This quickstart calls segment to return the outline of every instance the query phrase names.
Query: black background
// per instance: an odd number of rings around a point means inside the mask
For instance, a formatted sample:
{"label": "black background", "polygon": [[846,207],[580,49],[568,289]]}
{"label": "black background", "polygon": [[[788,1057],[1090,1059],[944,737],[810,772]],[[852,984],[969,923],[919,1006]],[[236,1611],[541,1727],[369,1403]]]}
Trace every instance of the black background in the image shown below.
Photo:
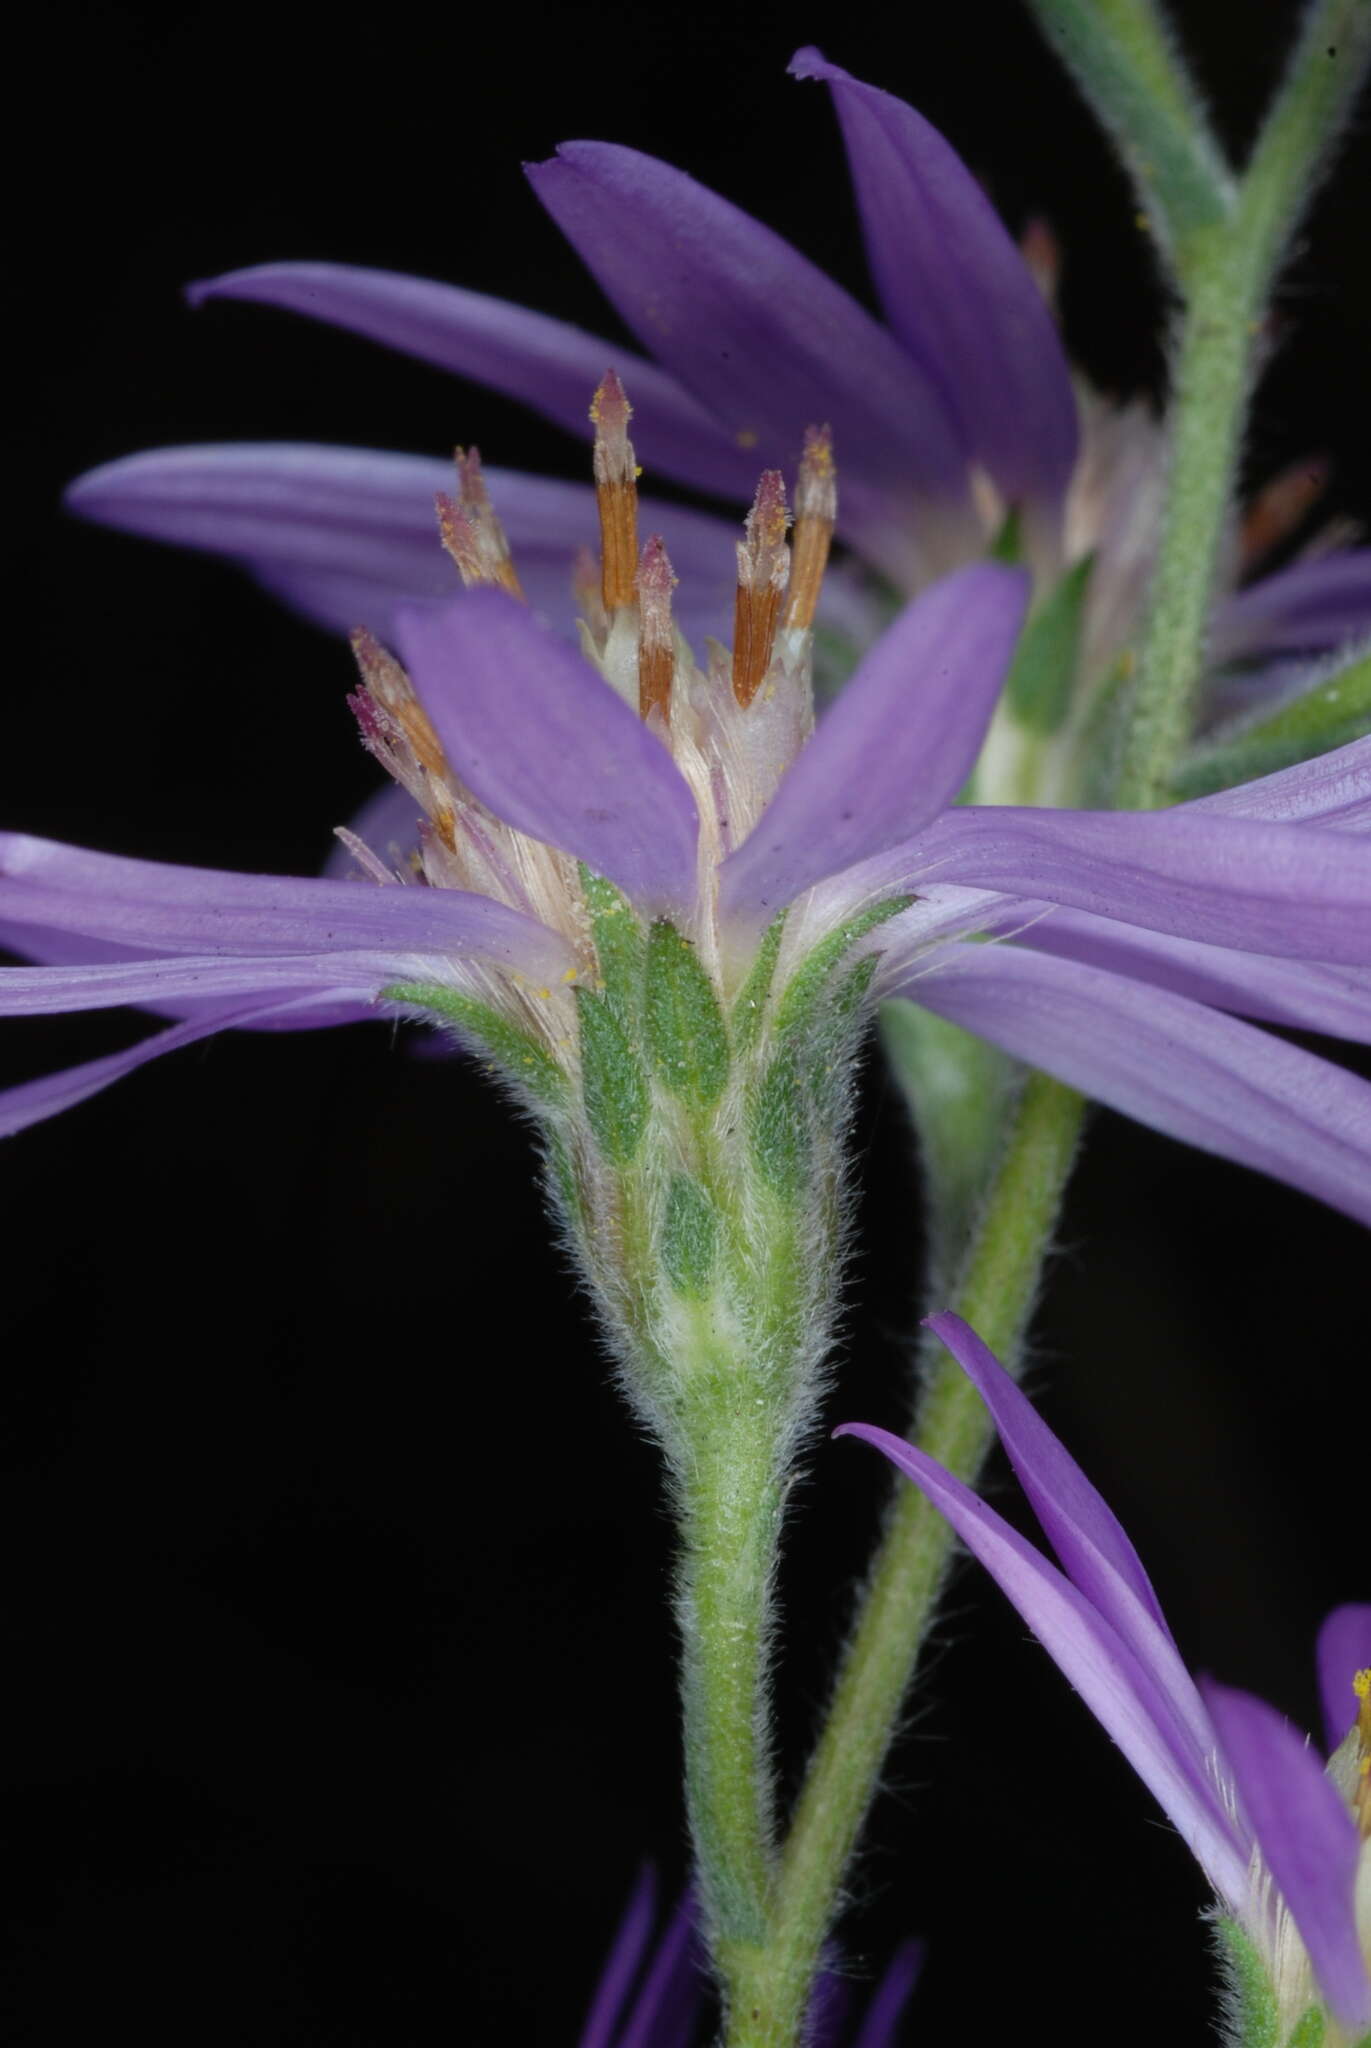
{"label": "black background", "polygon": [[[3,1154],[5,1476],[0,1501],[11,1668],[12,1848],[24,1897],[5,1984],[7,2039],[65,2043],[125,2022],[148,2044],[570,2043],[638,1858],[683,1874],[666,1593],[670,1547],[651,1451],[625,1418],[538,1207],[527,1140],[474,1072],[410,1055],[375,1030],[209,1044],[14,1142]],[[430,450],[477,437],[489,460],[580,475],[584,452],[504,401],[344,336],[250,307],[183,308],[183,281],[268,257],[329,257],[448,277],[617,333],[517,169],[570,135],[606,136],[655,151],[729,193],[865,292],[835,128],[821,92],[783,77],[802,40],[918,103],[984,175],[1013,225],[1042,210],[1066,243],[1065,320],[1075,355],[1109,389],[1158,388],[1164,312],[1126,186],[1011,0],[908,9],[894,31],[849,8],[538,9],[79,8],[48,12],[43,60],[12,95],[43,136],[20,176],[17,339],[29,358],[9,387],[13,543],[4,745],[6,822],[120,851],[250,869],[310,871],[372,781],[344,708],[347,655],[219,565],[72,525],[55,508],[66,477],[140,445],[271,436]],[[1188,1658],[1314,1722],[1311,1636],[1326,1607],[1367,1590],[1354,1545],[1366,1430],[1352,1331],[1365,1303],[1366,1237],[1305,1199],[1102,1114],[1075,1184],[1036,1344],[1042,1403],[1138,1539]],[[1210,2009],[1199,1878],[1135,1781],[996,1593],[961,1573],[858,1880],[850,1953],[874,1961],[911,1930],[931,1943],[910,2040],[977,2040],[1052,2017],[1066,2040],[1203,2041]],[[1365,134],[1324,196],[1281,301],[1288,331],[1251,438],[1254,474],[1312,447],[1337,455],[1337,507],[1369,511]],[[834,1413],[895,1423],[920,1261],[914,1185],[897,1102],[874,1072],[862,1098],[860,1240]],[[853,1445],[824,1446],[799,1504],[786,1579],[785,1760],[797,1765],[880,1496],[873,1459]],[[1248,135],[1292,10],[1249,0],[1188,0],[1181,19],[1226,136]],[[145,1027],[121,1015],[6,1027],[9,1078],[127,1044]]]}

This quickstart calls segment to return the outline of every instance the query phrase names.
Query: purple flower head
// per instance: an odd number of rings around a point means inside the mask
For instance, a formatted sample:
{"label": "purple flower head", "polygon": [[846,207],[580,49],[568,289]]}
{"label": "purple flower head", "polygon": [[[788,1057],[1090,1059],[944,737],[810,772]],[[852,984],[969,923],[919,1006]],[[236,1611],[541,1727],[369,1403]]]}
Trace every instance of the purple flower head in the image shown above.
{"label": "purple flower head", "polygon": [[1272,1707],[1245,1693],[1187,1674],[1142,1563],[1111,1510],[972,1329],[953,1314],[928,1319],[985,1400],[1018,1477],[1061,1567],[1050,1562],[971,1491],[911,1444],[868,1425],[846,1424],[836,1433],[857,1435],[876,1446],[928,1496],[998,1583],[1144,1781],[1197,1858],[1225,1911],[1240,1923],[1265,1965],[1279,2017],[1281,2044],[1311,2006],[1327,2006],[1334,2024],[1328,2048],[1359,2041],[1371,2016],[1371,1604],[1340,1608],[1328,1617],[1319,1639],[1319,1667],[1333,1757],[1326,1770],[1313,1749]]}
{"label": "purple flower head", "polygon": [[[805,48],[790,70],[828,85],[846,145],[865,249],[885,324],[772,231],[674,167],[617,144],[575,140],[527,171],[534,191],[646,351],[641,358],[542,314],[451,285],[328,263],[269,262],[194,286],[191,298],[255,300],[341,326],[514,396],[571,433],[585,434],[585,393],[615,359],[634,393],[638,453],[655,472],[708,492],[747,501],[761,466],[794,472],[811,422],[830,423],[845,467],[837,534],[856,562],[905,596],[982,554],[1011,518],[1040,584],[1093,559],[1081,626],[1082,681],[1098,684],[1132,631],[1150,563],[1163,478],[1162,433],[1144,407],[1114,408],[1073,379],[1049,305],[1058,260],[1046,230],[1033,227],[1021,254],[951,145],[911,107]],[[362,622],[387,638],[396,601],[456,587],[428,544],[429,509],[443,466],[423,458],[301,444],[159,450],[101,467],[73,485],[69,502],[86,517],[235,557],[308,615],[344,631]],[[1371,555],[1322,542],[1303,560],[1221,602],[1215,620],[1216,658],[1250,664],[1319,653],[1371,632]],[[549,478],[503,475],[498,494],[531,602],[564,623],[576,549],[594,530],[589,493]],[[720,521],[656,504],[649,515],[690,587],[679,617],[688,639],[718,628],[727,595]],[[1259,494],[1225,564],[1229,589],[1262,567],[1307,511],[1319,465],[1306,463]],[[825,618],[858,648],[869,644],[884,617],[867,581],[845,573],[828,581]]]}
{"label": "purple flower head", "polygon": [[[654,1940],[657,1917],[657,1885],[651,1866],[645,1866],[636,1882],[596,1988],[577,2048],[689,2048],[699,2037],[705,2010],[705,1962],[697,1937],[693,1900],[687,1892]],[[813,1990],[807,2039],[811,2048],[895,2048],[901,2021],[913,1991],[922,1959],[922,1944],[910,1940],[898,1949],[858,2018],[854,2017],[854,1983],[831,1967],[823,1971]]]}
{"label": "purple flower head", "polygon": [[[229,1025],[287,1029],[397,1011],[446,1020],[548,1113],[585,1093],[584,1032],[620,1027],[605,992],[629,938],[707,995],[711,1109],[730,1070],[739,1088],[809,1057],[834,1071],[832,1032],[881,995],[905,995],[1159,1128],[1272,1173],[1360,1216],[1371,1216],[1371,1089],[1229,1012],[1364,1038],[1371,1002],[1371,740],[1219,796],[1146,815],[958,803],[981,750],[1024,615],[1025,573],[990,562],[964,566],[906,605],[816,725],[810,675],[813,630],[840,493],[832,434],[812,427],[795,481],[794,535],[781,474],[765,471],[734,557],[734,645],[699,662],[674,623],[676,575],[661,536],[642,538],[628,400],[611,372],[596,397],[595,477],[602,555],[582,565],[580,648],[542,624],[522,598],[522,564],[474,452],[460,458],[457,493],[439,495],[439,530],[466,594],[397,608],[391,652],[365,630],[354,638],[363,684],[353,701],[363,738],[396,787],[341,837],[350,878],[259,878],[120,859],[14,835],[0,839],[0,929],[37,966],[2,971],[0,1009],[18,1013],[141,1003],[176,1019],[162,1038],[4,1097],[0,1119],[11,1130],[88,1095],[152,1056]],[[634,1146],[634,1109],[619,1139]]]}

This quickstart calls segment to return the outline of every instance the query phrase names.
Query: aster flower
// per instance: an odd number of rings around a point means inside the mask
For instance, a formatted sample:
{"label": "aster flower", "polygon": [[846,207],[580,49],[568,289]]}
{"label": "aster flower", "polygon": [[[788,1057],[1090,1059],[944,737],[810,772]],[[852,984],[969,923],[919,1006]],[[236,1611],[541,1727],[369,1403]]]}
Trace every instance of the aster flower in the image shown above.
{"label": "aster flower", "polygon": [[[1233,1688],[1188,1676],[1141,1561],[1107,1505],[973,1330],[954,1314],[928,1320],[985,1399],[1013,1466],[1062,1568],[1057,1568],[964,1485],[912,1445],[882,1430],[851,1423],[838,1430],[873,1443],[926,1494],[995,1579],[1142,1778],[1189,1847],[1259,1964],[1271,2027],[1259,2037],[1277,2044],[1318,2039],[1331,2048],[1359,2041],[1371,2022],[1371,1631],[1371,1605],[1335,1609],[1319,1634],[1318,1663],[1332,1759],[1326,1771],[1313,1750],[1270,1705]],[[1306,2015],[1325,2006],[1332,2022],[1325,2034]]]}
{"label": "aster flower", "polygon": [[[657,1887],[651,1868],[644,1869],[635,1885],[592,2000],[578,2048],[687,2048],[696,2039],[704,2009],[704,1983],[694,1903],[687,1894],[653,1943],[657,1915]],[[831,1967],[822,1972],[813,1989],[807,2040],[813,2048],[892,2048],[922,1961],[922,1944],[910,1941],[900,1946],[867,2002],[860,2020],[853,2023],[853,1989],[850,1980]]]}
{"label": "aster flower", "polygon": [[[634,390],[638,449],[654,471],[709,492],[746,500],[761,464],[793,471],[809,421],[830,422],[845,466],[837,535],[883,587],[905,596],[984,551],[1010,525],[1043,593],[1067,570],[1077,576],[1077,694],[1064,730],[1034,752],[1041,797],[1074,800],[1069,772],[1094,700],[1131,635],[1150,564],[1163,476],[1163,434],[1141,405],[1118,410],[1074,383],[1045,299],[1056,257],[1042,229],[1031,232],[1025,262],[956,152],[913,108],[803,49],[791,71],[830,85],[846,145],[869,264],[886,319],[883,325],[775,233],[669,164],[615,144],[575,141],[527,171],[535,192],[653,360],[642,359],[544,315],[450,285],[327,263],[269,263],[194,286],[191,297],[256,300],[336,324],[501,390],[576,434],[584,433],[584,393],[613,359]],[[158,450],[99,468],[71,487],[73,509],[113,525],[234,556],[311,617],[346,630],[361,621],[386,637],[396,599],[440,592],[443,573],[428,544],[428,509],[442,469],[424,458],[303,445],[251,445]],[[1311,555],[1221,600],[1214,621],[1214,660],[1269,671],[1270,685],[1243,684],[1236,709],[1288,684],[1290,657],[1330,650],[1371,633],[1371,555],[1327,536]],[[564,621],[575,552],[594,527],[588,493],[552,479],[505,474],[498,481],[504,515],[534,607]],[[719,521],[661,504],[650,512],[687,584],[679,620],[690,639],[717,624],[727,593],[717,567],[727,556]],[[1266,486],[1231,539],[1225,585],[1262,567],[1307,510],[1320,465],[1304,464]],[[869,645],[889,609],[849,574],[828,579],[825,617],[852,646]],[[1017,750],[1006,742],[984,766],[982,796],[1023,794]]]}
{"label": "aster flower", "polygon": [[[812,429],[797,482],[793,556],[781,477],[765,472],[736,555],[734,648],[698,664],[671,621],[675,576],[660,536],[639,545],[635,457],[623,387],[611,373],[596,399],[601,568],[582,577],[586,614],[579,653],[519,603],[520,572],[474,456],[438,509],[444,542],[470,589],[462,597],[399,609],[396,658],[364,632],[356,641],[364,685],[353,701],[365,741],[398,788],[344,844],[369,883],[222,874],[104,856],[16,835],[0,841],[0,919],[10,945],[42,964],[4,971],[0,1009],[15,1013],[138,1004],[172,1009],[178,1023],[158,1040],[4,1097],[0,1117],[10,1130],[67,1105],[161,1052],[230,1025],[293,1029],[386,1011],[447,1021],[554,1121],[578,1095],[602,1154],[638,1145],[653,1081],[673,1095],[672,1059],[705,1063],[688,1084],[726,1121],[740,1087],[753,1129],[770,1128],[811,1061],[842,1075],[859,1021],[875,997],[902,993],[1155,1126],[1284,1178],[1357,1215],[1371,1215],[1371,1094],[1360,1081],[1224,1012],[1364,1037],[1371,1003],[1371,742],[1359,742],[1243,788],[1160,813],[1126,814],[954,804],[982,745],[1024,615],[1025,574],[993,563],[964,567],[909,603],[814,729],[809,658],[837,492],[831,436]],[[822,1155],[833,1153],[816,1108],[802,1117]],[[690,1047],[665,1045],[685,1015]],[[676,992],[654,1010],[654,977]]]}

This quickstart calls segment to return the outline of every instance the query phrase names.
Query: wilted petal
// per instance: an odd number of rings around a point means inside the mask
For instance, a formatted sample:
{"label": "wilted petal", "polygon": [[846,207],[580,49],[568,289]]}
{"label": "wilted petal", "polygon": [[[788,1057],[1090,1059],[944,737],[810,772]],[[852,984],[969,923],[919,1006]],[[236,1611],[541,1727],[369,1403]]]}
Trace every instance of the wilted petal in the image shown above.
{"label": "wilted petal", "polygon": [[1207,1781],[1204,1761],[1163,1687],[1080,1591],[972,1492],[916,1448],[892,1434],[863,1424],[844,1424],[835,1435],[854,1434],[877,1447],[922,1490],[992,1576],[1162,1806],[1219,1891],[1232,1901],[1243,1897],[1247,1858]]}
{"label": "wilted petal", "polygon": [[946,812],[911,846],[908,885],[917,889],[921,878],[1010,891],[1236,950],[1354,965],[1371,965],[1371,846],[1345,833],[1219,814],[1190,805],[1156,812],[1089,812],[997,806],[964,806]]}
{"label": "wilted petal", "polygon": [[1212,654],[1220,661],[1290,652],[1315,653],[1344,646],[1371,635],[1371,549],[1336,550],[1293,565],[1251,584],[1228,600],[1215,615]]}
{"label": "wilted petal", "polygon": [[1371,738],[1363,738],[1273,773],[1196,800],[1182,807],[1186,813],[1205,812],[1287,823],[1317,823],[1321,828],[1354,832],[1371,832]]}
{"label": "wilted petal", "polygon": [[1361,1043],[1371,1043],[1371,969],[1269,957],[1153,932],[1089,913],[1053,907],[1033,922],[1029,905],[1019,942],[1038,950],[1135,978],[1203,1003],[1266,1022],[1315,1031]]}
{"label": "wilted petal", "polygon": [[[460,587],[456,570],[439,543],[434,496],[454,487],[452,464],[431,458],[311,444],[247,443],[182,447],[148,452],[107,464],[75,480],[65,495],[70,510],[118,529],[226,555],[249,567],[269,588],[319,623],[343,632],[364,624],[387,639],[398,600],[455,595]],[[528,602],[558,623],[571,623],[573,570],[578,548],[595,543],[598,527],[593,487],[490,467],[484,477],[506,532]],[[644,530],[662,534],[682,584],[677,619],[688,638],[725,630],[734,591],[734,528],[709,515],[644,497],[639,511]]]}
{"label": "wilted petal", "polygon": [[580,858],[649,909],[682,910],[695,899],[697,819],[694,801],[669,752],[578,653],[531,618],[526,609],[501,591],[476,590],[447,604],[402,608],[397,617],[397,643],[455,772],[483,803],[514,827]]}
{"label": "wilted petal", "polygon": [[607,367],[618,367],[635,406],[634,439],[640,458],[670,476],[728,495],[748,495],[756,476],[712,416],[668,374],[619,345],[522,306],[447,284],[379,270],[315,262],[279,262],[242,269],[189,287],[192,304],[223,297],[270,304],[339,326],[489,386],[519,400],[583,439],[590,439],[589,403]]}
{"label": "wilted petal", "polygon": [[1334,1066],[1232,1017],[1158,988],[1012,945],[955,943],[939,949],[898,991],[1017,1056],[1154,1129],[1274,1176],[1360,1219],[1371,1223],[1371,1086]]}
{"label": "wilted petal", "polygon": [[907,528],[912,505],[933,499],[949,513],[961,508],[972,536],[963,443],[940,387],[849,295],[773,232],[677,169],[628,148],[596,142],[562,144],[555,158],[528,168],[534,188],[626,322],[662,362],[721,419],[734,443],[757,466],[793,467],[807,425],[830,423],[841,467],[840,529],[879,545],[880,527],[893,515]]}
{"label": "wilted petal", "polygon": [[1322,1624],[1317,1641],[1316,1659],[1328,1750],[1334,1751],[1343,1741],[1357,1716],[1358,1700],[1352,1686],[1354,1674],[1371,1669],[1371,1603],[1347,1603],[1331,1611]]}
{"label": "wilted petal", "polygon": [[721,899],[724,912],[761,922],[814,883],[864,861],[913,835],[953,798],[973,765],[1004,677],[1026,605],[1027,579],[1021,572],[984,563],[957,571],[908,605],[867,656],[821,721],[750,836],[723,865]]}
{"label": "wilted petal", "polygon": [[1355,1915],[1355,1884],[1361,1845],[1355,1821],[1310,1746],[1273,1707],[1249,1694],[1204,1680],[1201,1686],[1236,1786],[1240,1806],[1249,1821],[1265,1863],[1299,1931],[1323,1994],[1338,2019],[1355,2036],[1371,2023],[1371,1978],[1360,1950]]}
{"label": "wilted petal", "polygon": [[179,952],[239,955],[364,951],[482,957],[541,980],[556,979],[575,963],[567,941],[532,919],[488,898],[468,892],[217,871],[113,856],[19,834],[0,834],[0,918],[10,922],[76,932],[128,946]]}
{"label": "wilted petal", "polygon": [[1061,500],[1074,468],[1077,440],[1076,408],[1068,364],[1042,295],[981,187],[942,136],[909,105],[828,63],[816,49],[806,47],[791,62],[792,75],[828,82],[843,132],[872,273],[892,329],[950,395],[965,446],[981,460],[1008,500]]}
{"label": "wilted petal", "polygon": [[302,1029],[323,1027],[377,1013],[358,1003],[309,995],[267,1006],[217,1006],[208,1014],[194,1017],[122,1051],[0,1091],[0,1137],[9,1136],[93,1097],[146,1063],[228,1029]]}

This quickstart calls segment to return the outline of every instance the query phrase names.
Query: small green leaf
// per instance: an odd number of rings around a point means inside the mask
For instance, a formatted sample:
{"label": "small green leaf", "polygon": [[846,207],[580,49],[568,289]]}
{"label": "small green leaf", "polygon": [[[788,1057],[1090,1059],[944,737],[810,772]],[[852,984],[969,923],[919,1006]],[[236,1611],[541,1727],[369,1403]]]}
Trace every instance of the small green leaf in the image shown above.
{"label": "small green leaf", "polygon": [[1288,2039],[1287,2048],[1323,2048],[1327,2030],[1327,2017],[1325,2009],[1320,2006],[1311,2006],[1301,2016]]}
{"label": "small green leaf", "polygon": [[812,950],[787,983],[777,1018],[777,1035],[783,1040],[807,1028],[812,1021],[815,1008],[830,975],[853,944],[877,927],[907,908],[915,899],[910,894],[877,902],[831,933]]}
{"label": "small green leaf", "polygon": [[740,1051],[748,1051],[759,1036],[788,912],[783,910],[768,926],[762,938],[756,958],[734,1002],[732,1016],[734,1037]]}
{"label": "small green leaf", "polygon": [[806,1183],[810,1151],[810,1127],[799,1065],[792,1045],[787,1046],[772,1060],[750,1103],[749,1131],[753,1152],[763,1178],[776,1194],[790,1200],[802,1193]]}
{"label": "small green leaf", "polygon": [[859,1038],[859,1026],[869,989],[879,964],[878,955],[868,954],[846,973],[819,1012],[811,1041],[811,1089],[822,1110],[832,1103],[849,1071]]}
{"label": "small green leaf", "polygon": [[709,1197],[693,1178],[677,1173],[670,1185],[662,1233],[661,1256],[669,1281],[679,1295],[697,1298],[707,1293],[715,1257],[717,1241],[717,1215]]}
{"label": "small green leaf", "polygon": [[1069,569],[1032,614],[1020,637],[1005,688],[1005,701],[1016,722],[1044,738],[1058,731],[1070,708],[1077,674],[1081,624],[1094,558],[1088,555]]}
{"label": "small green leaf", "polygon": [[641,1011],[646,945],[642,924],[616,886],[581,865],[580,874],[583,893],[591,924],[601,980],[606,993],[615,1004],[625,1024],[632,1028]]}
{"label": "small green leaf", "polygon": [[507,1080],[550,1108],[564,1105],[567,1089],[566,1077],[551,1055],[535,1040],[490,1007],[443,985],[416,984],[394,984],[381,991],[383,999],[423,1008],[456,1026],[464,1040],[486,1056],[494,1069]]}
{"label": "small green leaf", "polygon": [[646,1038],[652,1066],[668,1090],[687,1103],[706,1109],[717,1103],[729,1075],[730,1055],[727,1031],[714,986],[699,961],[694,948],[666,919],[652,925],[648,942],[646,980]]}
{"label": "small green leaf", "polygon": [[646,1077],[613,1003],[608,997],[579,987],[576,991],[581,1031],[582,1085],[587,1120],[600,1149],[611,1163],[621,1166],[631,1163],[641,1143],[649,1112],[650,1097]]}
{"label": "small green leaf", "polygon": [[1179,768],[1172,790],[1177,799],[1190,799],[1215,792],[1316,756],[1371,733],[1371,653],[1365,653],[1331,674],[1326,672],[1309,688],[1265,716],[1229,732],[1214,744],[1195,750]]}

